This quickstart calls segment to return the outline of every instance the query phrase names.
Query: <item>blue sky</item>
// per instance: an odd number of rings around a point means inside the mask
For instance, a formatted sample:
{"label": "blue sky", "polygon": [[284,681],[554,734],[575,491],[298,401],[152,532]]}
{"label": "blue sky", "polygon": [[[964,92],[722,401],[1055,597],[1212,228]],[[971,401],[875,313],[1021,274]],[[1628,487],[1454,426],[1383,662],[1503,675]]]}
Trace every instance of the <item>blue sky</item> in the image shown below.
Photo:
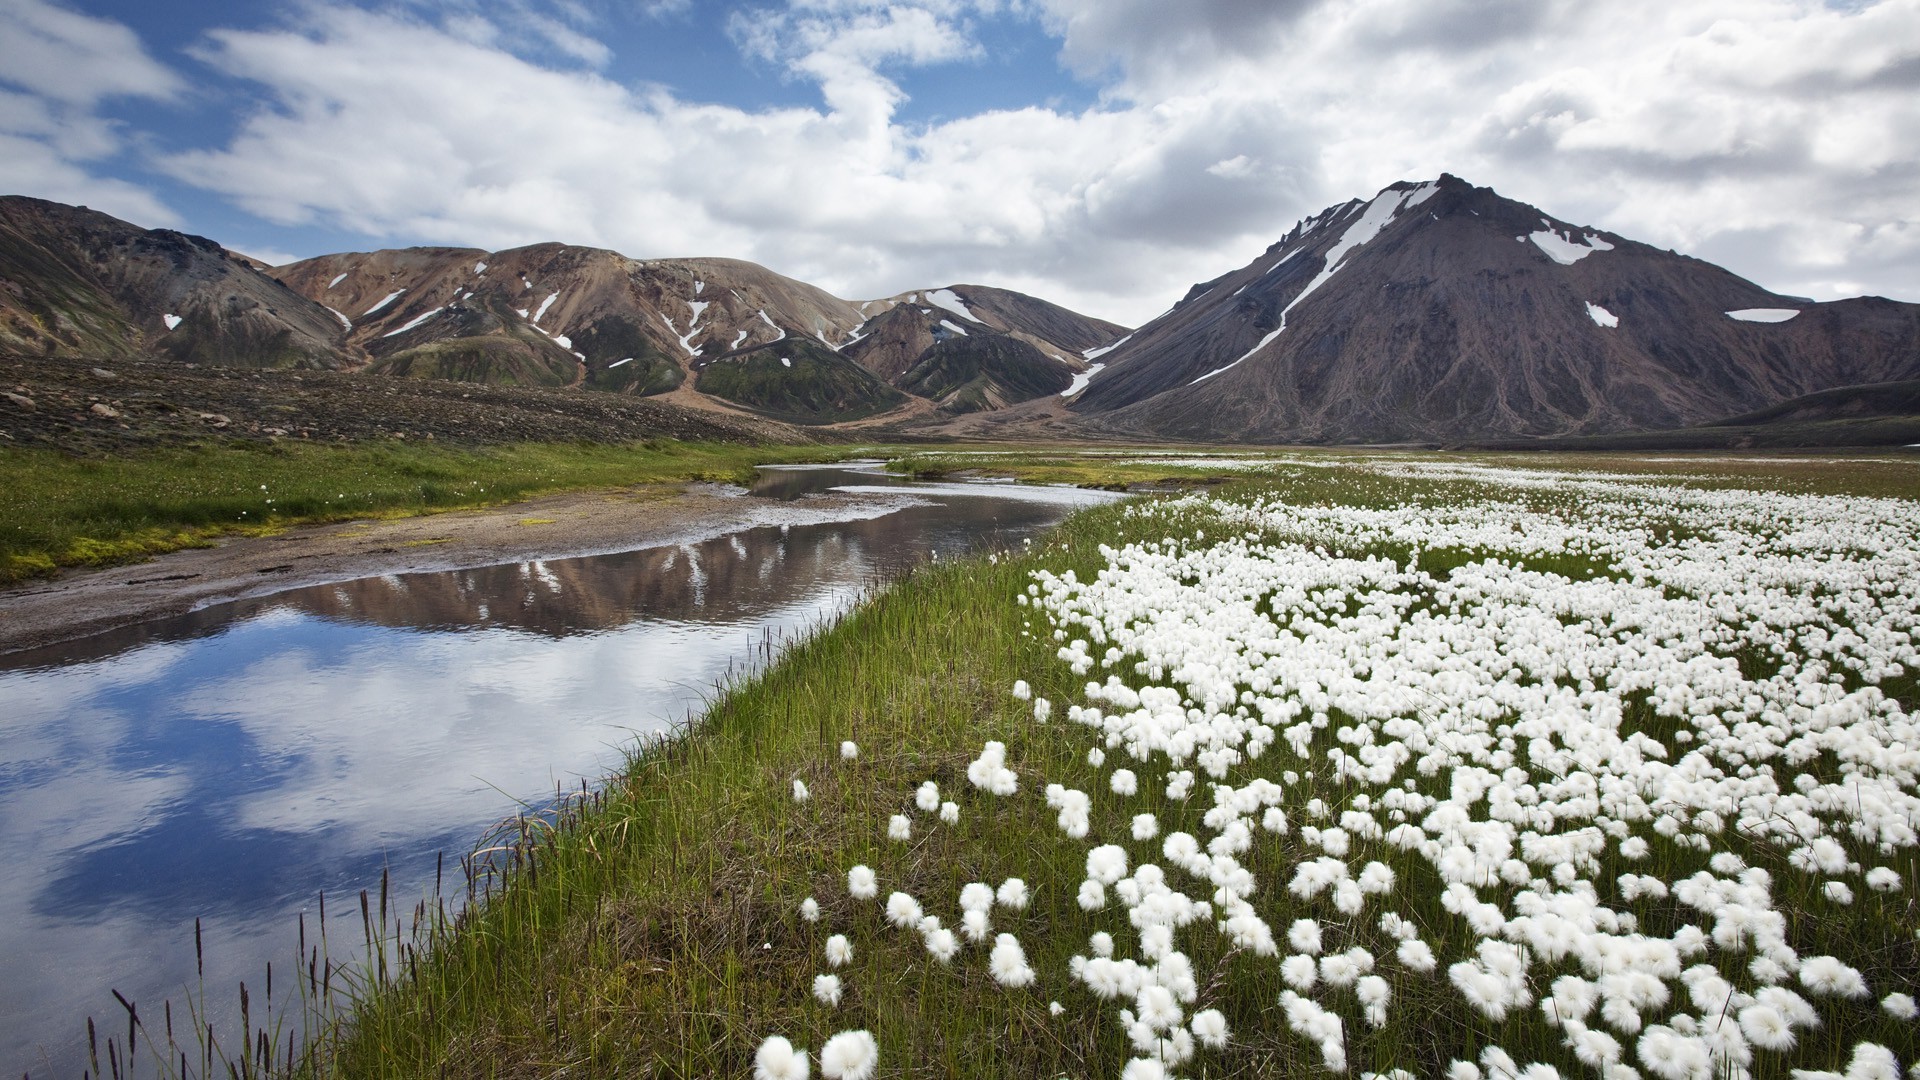
{"label": "blue sky", "polygon": [[1920,299],[1920,0],[1832,5],[1812,0],[1618,0],[1605,6],[1526,0],[560,0],[202,3],[119,0],[0,0],[0,190],[90,205],[143,225],[182,228],[274,261],[335,251],[428,243],[497,248],[549,239],[611,247],[634,256],[717,255],[751,259],[854,299],[961,281],[1007,285],[1129,324],[1146,320],[1197,282],[1241,265],[1302,217],[1396,181],[1453,172],[1556,215],[1713,260],[1778,291],[1824,299],[1866,293]]}

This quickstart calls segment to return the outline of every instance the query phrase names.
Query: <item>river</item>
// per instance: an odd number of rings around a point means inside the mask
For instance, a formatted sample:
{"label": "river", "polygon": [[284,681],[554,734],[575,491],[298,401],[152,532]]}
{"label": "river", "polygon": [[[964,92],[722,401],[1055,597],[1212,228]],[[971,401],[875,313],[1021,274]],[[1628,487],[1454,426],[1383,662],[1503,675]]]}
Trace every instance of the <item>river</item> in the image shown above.
{"label": "river", "polygon": [[765,468],[747,497],[798,500],[826,490],[860,493],[869,507],[835,523],[754,528],[697,543],[589,557],[369,578],[294,589],[0,659],[0,839],[9,862],[0,891],[0,1076],[77,1077],[86,1066],[86,1016],[124,1037],[127,1018],[111,992],[135,1000],[150,1023],[168,998],[181,1017],[188,989],[196,987],[195,919],[204,927],[205,995],[217,1018],[231,1013],[244,980],[258,997],[269,962],[285,977],[294,964],[296,919],[327,894],[331,911],[346,911],[387,872],[403,908],[430,891],[442,852],[451,867],[493,824],[617,770],[626,747],[696,717],[723,678],[756,670],[777,648],[914,564],[985,547],[1011,547],[1107,495],[1073,489],[900,481],[871,466]]}

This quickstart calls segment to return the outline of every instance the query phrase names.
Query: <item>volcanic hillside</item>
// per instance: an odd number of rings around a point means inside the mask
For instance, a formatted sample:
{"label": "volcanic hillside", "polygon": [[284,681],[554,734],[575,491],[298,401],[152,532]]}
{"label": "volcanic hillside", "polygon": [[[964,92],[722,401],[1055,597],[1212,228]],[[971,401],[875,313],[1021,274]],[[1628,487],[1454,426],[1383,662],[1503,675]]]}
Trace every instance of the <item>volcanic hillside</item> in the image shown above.
{"label": "volcanic hillside", "polygon": [[1920,378],[1920,306],[1870,297],[1823,303],[1777,295],[1713,265],[1604,232],[1571,225],[1447,174],[1434,183],[1395,183],[1368,201],[1353,200],[1307,218],[1250,265],[1194,287],[1180,303],[1109,350],[1089,354],[1104,365],[1070,406],[1087,427],[1106,432],[1204,440],[1334,442],[1465,441],[1518,436],[1588,434],[1680,427],[1768,408],[1786,400],[1834,388]]}
{"label": "volcanic hillside", "polygon": [[167,230],[146,230],[96,211],[20,196],[0,197],[0,349],[20,353],[110,361],[137,356],[154,356],[206,365],[335,369],[353,366],[342,326],[324,309],[256,270],[254,262],[210,240]]}
{"label": "volcanic hillside", "polygon": [[329,255],[272,270],[291,287],[333,309],[378,374],[522,385],[575,386],[645,395],[666,394],[683,404],[734,406],[802,424],[856,420],[902,408],[916,397],[951,411],[996,407],[1064,389],[1085,365],[1077,353],[1125,330],[1014,292],[974,286],[914,293],[858,306],[754,264],[728,259],[635,260],[608,250],[545,244],[499,252],[451,248],[423,248]]}

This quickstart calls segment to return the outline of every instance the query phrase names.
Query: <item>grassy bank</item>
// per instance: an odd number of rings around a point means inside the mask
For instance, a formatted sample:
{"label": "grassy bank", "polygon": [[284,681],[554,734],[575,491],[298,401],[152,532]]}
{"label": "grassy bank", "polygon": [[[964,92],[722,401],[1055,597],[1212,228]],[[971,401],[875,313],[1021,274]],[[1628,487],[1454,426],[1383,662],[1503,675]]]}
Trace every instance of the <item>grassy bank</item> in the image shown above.
{"label": "grassy bank", "polygon": [[0,448],[0,585],[50,573],[60,567],[115,564],[200,544],[223,534],[261,532],[303,523],[410,514],[500,504],[555,491],[698,479],[741,481],[760,463],[828,460],[847,455],[843,448],[661,441],[639,444],[520,444],[463,449],[411,442],[239,444],[79,458],[52,451]]}
{"label": "grassy bank", "polygon": [[[1699,498],[1599,477],[1564,486],[1527,476],[1463,475],[1307,466],[1227,491],[1226,502],[1091,510],[1022,555],[926,569],[794,649],[765,675],[729,690],[693,732],[641,751],[622,778],[551,826],[530,824],[493,854],[513,867],[458,924],[391,958],[388,978],[310,1064],[340,1076],[749,1076],[761,1041],[774,1034],[817,1052],[834,1032],[865,1028],[877,1038],[882,1076],[1164,1076],[1129,1061],[1160,1053],[1186,1016],[1216,1009],[1230,1039],[1175,1067],[1182,1076],[1285,1076],[1336,1070],[1480,1075],[1583,1076],[1594,1060],[1643,1061],[1654,1075],[1777,1075],[1787,1067],[1848,1071],[1864,1042],[1891,1048],[1902,1068],[1920,1051],[1909,1023],[1920,872],[1897,811],[1862,836],[1847,832],[1849,815],[1916,788],[1901,710],[1920,709],[1912,667],[1887,666],[1857,639],[1767,629],[1846,617],[1899,654],[1911,617],[1869,625],[1866,592],[1899,597],[1898,577],[1856,589],[1809,583],[1802,617],[1776,592],[1766,618],[1707,648],[1677,618],[1730,619],[1743,594],[1706,543],[1830,576],[1908,558],[1913,545],[1865,535],[1908,507],[1740,495],[1721,480],[1695,484]],[[1086,727],[1087,678],[1172,689],[1165,723],[1232,724],[1274,707],[1284,739],[1221,770],[1255,805],[1234,803],[1194,761]],[[1798,790],[1835,848],[1814,854],[1775,817],[1743,818],[1686,784],[1753,777],[1756,763],[1781,772],[1737,799]],[[1632,646],[1608,664],[1658,658],[1651,683],[1598,692],[1559,643],[1607,629]],[[1023,879],[1026,903],[992,907],[989,937],[940,959],[934,935],[960,930],[963,887]],[[1377,631],[1397,610],[1455,631],[1324,653],[1324,669],[1297,659],[1334,635]],[[1168,988],[1182,1016],[1143,1047],[1131,1039],[1141,970]],[[1402,695],[1399,705],[1329,702],[1335,671],[1401,663],[1401,675],[1341,692]],[[1559,829],[1596,813],[1579,775],[1647,763],[1601,791],[1628,804],[1592,831]],[[1101,933],[1136,983],[1115,1001],[1081,977]],[[988,740],[1003,742],[1018,792],[992,795],[969,779]],[[1015,934],[1035,981],[1009,987],[987,955],[995,933]],[[1378,753],[1436,731],[1463,737],[1433,768]],[[1210,849],[1227,891],[1246,881],[1267,941],[1199,871]],[[1289,649],[1207,637],[1249,619],[1293,632]],[[1128,617],[1082,601],[1131,580],[1157,599]],[[1689,609],[1654,578],[1680,566],[1696,591],[1733,597]],[[1762,723],[1811,722],[1805,756],[1751,728]],[[1418,821],[1459,847],[1425,850],[1386,830]],[[1843,742],[1813,704],[1871,712]],[[1270,671],[1209,686],[1243,646]],[[895,890],[944,926],[888,924]],[[1535,694],[1555,713],[1520,716],[1481,706]],[[953,822],[915,805],[925,782],[958,808]],[[1608,964],[1645,964],[1653,982],[1606,983]],[[1147,862],[1165,865],[1163,902],[1144,903]],[[852,896],[848,870],[872,868],[878,897]],[[1299,571],[1298,585],[1249,587],[1256,574]],[[837,1005],[814,996],[822,974],[842,980]],[[1090,848],[1123,848],[1120,881]],[[826,959],[833,934],[853,947],[845,967]],[[1487,689],[1453,699],[1467,674],[1488,674]],[[1014,683],[1055,704],[1045,723]],[[1818,534],[1836,545],[1825,561],[1803,558]],[[1717,1058],[1687,1064],[1710,1028]],[[1177,921],[1177,936],[1149,942],[1157,918]],[[1184,832],[1201,846],[1176,859],[1171,839]],[[1105,641],[1124,654],[1089,672]]]}

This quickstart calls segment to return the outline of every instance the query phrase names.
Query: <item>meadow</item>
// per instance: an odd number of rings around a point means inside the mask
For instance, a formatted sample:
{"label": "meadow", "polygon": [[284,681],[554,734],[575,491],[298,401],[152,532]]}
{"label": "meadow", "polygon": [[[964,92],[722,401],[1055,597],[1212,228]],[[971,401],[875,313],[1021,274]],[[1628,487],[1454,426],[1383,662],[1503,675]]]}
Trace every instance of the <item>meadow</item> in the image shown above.
{"label": "meadow", "polygon": [[846,448],[658,441],[632,445],[527,443],[467,448],[378,440],[338,444],[246,444],[150,449],[136,454],[78,457],[50,450],[0,448],[0,473],[7,481],[0,507],[0,586],[51,574],[61,568],[118,564],[208,543],[223,535],[263,535],[298,524],[415,514],[508,503],[554,491],[690,480],[747,481],[758,463],[834,460],[848,455]]}
{"label": "meadow", "polygon": [[468,862],[469,901],[456,916],[424,903],[409,928],[380,899],[353,927],[376,955],[371,968],[335,972],[316,947],[301,985],[310,1044],[277,1029],[235,1057],[250,1069],[347,1076],[1117,1077],[1327,1075],[1404,1078],[1919,1078],[1920,828],[1920,500],[1909,462],[1658,462],[1637,466],[1419,456],[1303,455],[1237,467],[1232,485],[1086,511],[1031,548],[924,568],[800,643],[760,677],[724,689],[707,715],[676,736],[639,747],[622,775],[507,827]]}

